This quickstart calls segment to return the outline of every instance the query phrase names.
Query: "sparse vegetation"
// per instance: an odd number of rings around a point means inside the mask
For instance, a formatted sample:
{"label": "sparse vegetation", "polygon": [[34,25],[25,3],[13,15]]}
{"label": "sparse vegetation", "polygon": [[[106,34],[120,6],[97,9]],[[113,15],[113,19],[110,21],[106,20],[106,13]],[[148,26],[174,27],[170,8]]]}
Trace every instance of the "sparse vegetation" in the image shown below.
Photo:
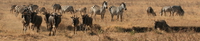
{"label": "sparse vegetation", "polygon": [[[118,20],[115,19],[117,19],[116,16],[112,19],[116,20],[111,22],[110,13],[107,8],[103,21],[102,19],[101,21],[101,16],[96,16],[96,19],[93,24],[97,24],[101,26],[101,30],[97,31],[98,35],[91,35],[87,32],[85,33],[82,31],[77,31],[77,33],[75,36],[73,33],[73,26],[71,26],[72,22],[73,21],[69,18],[73,15],[77,15],[78,17],[82,17],[78,14],[80,13],[73,14],[67,13],[62,15],[62,19],[61,23],[58,27],[57,29],[56,36],[48,36],[48,32],[46,29],[46,24],[44,20],[43,20],[41,29],[40,33],[37,33],[33,31],[29,30],[26,31],[28,32],[27,34],[23,34],[22,31],[22,26],[21,21],[22,19],[20,15],[17,16],[19,17],[15,17],[15,15],[9,12],[11,4],[12,5],[28,5],[29,3],[36,4],[40,7],[45,7],[46,10],[48,10],[48,12],[53,12],[52,5],[56,3],[56,4],[60,4],[61,6],[66,5],[71,5],[76,9],[82,7],[90,8],[91,7],[94,5],[98,5],[101,6],[104,0],[57,0],[1,0],[0,2],[2,6],[0,8],[0,24],[4,24],[2,25],[0,25],[0,40],[3,41],[66,41],[100,41],[104,39],[108,39],[107,41],[154,41],[199,41],[200,35],[199,36],[200,28],[199,26],[200,22],[200,14],[199,10],[200,0],[116,0],[107,0],[108,4],[108,7],[113,6],[119,6],[120,3],[125,2],[127,6],[127,11],[124,11],[123,17],[123,21],[121,22]],[[175,28],[171,30],[169,30],[170,32],[163,33],[162,31],[145,31],[147,26],[149,28],[154,28],[151,26],[154,26],[154,21],[152,20],[165,20],[169,26],[195,26],[194,29],[191,30],[192,32],[189,31],[184,33],[176,33],[180,30]],[[181,5],[185,12],[185,15],[183,16],[169,16],[169,14],[168,12],[166,16],[160,16],[160,11],[162,7],[167,6],[171,6],[174,5]],[[146,8],[148,7],[151,6],[154,10],[156,14],[156,16],[155,17],[149,16],[147,16],[146,12]],[[133,31],[133,27],[130,26],[138,26],[138,29]],[[42,18],[45,17],[41,14],[37,14],[42,16]],[[90,15],[90,13],[89,12],[85,13]],[[197,26],[198,28],[195,28]],[[106,37],[103,36],[107,35],[106,36]],[[88,8],[87,11],[89,10]]]}

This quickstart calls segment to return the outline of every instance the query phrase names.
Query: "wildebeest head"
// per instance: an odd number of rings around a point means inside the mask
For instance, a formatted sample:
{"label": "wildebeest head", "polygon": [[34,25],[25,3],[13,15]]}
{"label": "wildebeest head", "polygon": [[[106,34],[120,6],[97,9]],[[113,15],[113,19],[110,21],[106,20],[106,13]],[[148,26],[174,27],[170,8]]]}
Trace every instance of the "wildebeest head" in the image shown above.
{"label": "wildebeest head", "polygon": [[79,17],[78,17],[74,15],[74,16],[71,17],[73,21],[74,25],[80,24],[79,23]]}
{"label": "wildebeest head", "polygon": [[88,14],[84,14],[83,16],[82,14],[82,18],[85,18],[90,16]]}
{"label": "wildebeest head", "polygon": [[56,17],[61,17],[63,15],[59,15],[56,13],[51,13],[51,16]]}
{"label": "wildebeest head", "polygon": [[107,2],[105,0],[102,5],[103,7],[107,9]]}
{"label": "wildebeest head", "polygon": [[124,9],[127,10],[126,5],[123,1],[120,6]]}

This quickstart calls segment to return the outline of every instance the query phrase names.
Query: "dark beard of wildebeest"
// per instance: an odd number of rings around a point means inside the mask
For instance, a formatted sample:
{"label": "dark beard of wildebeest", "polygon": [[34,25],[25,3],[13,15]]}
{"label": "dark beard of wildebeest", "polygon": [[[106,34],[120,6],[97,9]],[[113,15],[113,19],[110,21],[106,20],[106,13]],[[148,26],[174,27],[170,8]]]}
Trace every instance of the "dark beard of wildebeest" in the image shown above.
{"label": "dark beard of wildebeest", "polygon": [[50,31],[49,36],[53,35],[54,36],[55,36],[56,30],[61,21],[61,16],[63,15],[59,15],[56,13],[52,13],[51,17],[50,15],[48,22],[49,21],[50,26],[48,27],[50,27]]}
{"label": "dark beard of wildebeest", "polygon": [[32,12],[31,17],[31,25],[32,23],[31,28],[34,30],[35,27],[37,27],[37,32],[41,31],[40,30],[40,28],[42,21],[42,17],[38,15],[37,14],[36,12]]}
{"label": "dark beard of wildebeest", "polygon": [[148,7],[147,10],[148,17],[150,15],[156,16],[156,14],[153,9],[152,7]]}
{"label": "dark beard of wildebeest", "polygon": [[79,21],[79,17],[76,17],[75,15],[71,17],[73,21],[74,29],[74,34],[76,34],[76,28],[78,27]]}
{"label": "dark beard of wildebeest", "polygon": [[112,5],[109,9],[111,16],[111,21],[115,21],[113,19],[114,15],[117,15],[117,21],[119,19],[119,15],[122,23],[122,19],[124,10],[127,10],[126,5],[124,2],[122,2],[119,7],[113,6]]}
{"label": "dark beard of wildebeest", "polygon": [[[83,15],[82,16],[82,21],[83,23],[82,27],[85,27],[85,31],[86,33],[87,29],[90,29],[92,31],[93,19],[86,14],[85,14]],[[88,26],[90,27],[87,27]]]}
{"label": "dark beard of wildebeest", "polygon": [[[91,17],[92,15],[95,19],[96,15],[101,15],[101,19],[104,19],[104,17],[107,7],[107,2],[105,0],[102,4],[102,7],[101,7],[97,5],[92,6],[90,10],[91,14],[92,12]],[[94,15],[93,16],[93,14],[94,14]]]}

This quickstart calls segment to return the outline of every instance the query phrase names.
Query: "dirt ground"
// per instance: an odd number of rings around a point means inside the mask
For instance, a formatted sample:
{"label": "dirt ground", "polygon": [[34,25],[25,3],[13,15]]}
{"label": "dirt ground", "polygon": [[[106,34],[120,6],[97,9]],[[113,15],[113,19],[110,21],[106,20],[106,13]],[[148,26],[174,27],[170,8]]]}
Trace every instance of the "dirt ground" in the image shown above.
{"label": "dirt ground", "polygon": [[[200,41],[200,34],[197,32],[191,32],[193,31],[188,32],[180,33],[182,32],[174,33],[167,33],[164,31],[152,31],[142,32],[138,33],[133,31],[128,32],[120,31],[120,29],[115,29],[119,27],[122,28],[145,27],[152,28],[154,27],[154,21],[157,20],[165,20],[169,26],[194,26],[199,27],[200,21],[200,9],[200,0],[1,0],[0,3],[1,7],[0,8],[0,40],[3,41]],[[28,30],[27,33],[23,33],[22,21],[22,19],[19,14],[17,17],[12,13],[10,13],[11,5],[22,5],[35,4],[39,5],[40,9],[42,7],[46,7],[47,9],[48,10],[52,12],[52,5],[56,3],[59,4],[61,4],[61,6],[68,5],[74,6],[75,10],[76,9],[84,7],[88,7],[87,8],[87,14],[91,14],[89,13],[89,8],[96,4],[101,6],[101,5],[103,1],[107,1],[108,3],[108,7],[111,6],[119,6],[120,3],[125,2],[126,4],[127,10],[124,12],[123,17],[123,21],[121,22],[117,20],[116,16],[115,15],[114,20],[116,20],[111,22],[111,17],[109,12],[108,9],[107,9],[104,20],[101,20],[99,15],[98,14],[95,21],[94,19],[94,24],[97,24],[100,28],[101,26],[102,31],[100,33],[99,31],[97,35],[91,35],[90,32],[88,32],[78,31],[76,35],[73,34],[73,30],[70,29],[70,28],[72,24],[72,19],[69,17],[73,16],[73,14],[67,13],[62,15],[62,20],[58,28],[58,31],[56,32],[56,36],[48,36],[49,31],[46,30],[46,24],[44,20],[43,20],[41,28],[41,30],[38,34],[36,31]],[[167,6],[171,6],[173,5],[178,5],[182,6],[183,10],[185,11],[185,15],[183,16],[169,16],[167,13],[167,16],[160,16],[160,14],[159,14],[162,7]],[[154,10],[155,11],[157,16],[148,16],[146,12],[147,7],[148,7],[151,6]],[[39,15],[43,17],[44,17],[44,15],[40,14]],[[76,15],[78,15],[80,17],[79,13],[76,13]],[[81,17],[80,20],[82,20]]]}

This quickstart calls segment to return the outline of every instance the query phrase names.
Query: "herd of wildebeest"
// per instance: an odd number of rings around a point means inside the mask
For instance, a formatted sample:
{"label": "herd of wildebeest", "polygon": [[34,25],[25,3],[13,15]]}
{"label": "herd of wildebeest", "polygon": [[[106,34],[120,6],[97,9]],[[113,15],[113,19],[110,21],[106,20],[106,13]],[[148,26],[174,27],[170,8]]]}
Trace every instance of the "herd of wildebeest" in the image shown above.
{"label": "herd of wildebeest", "polygon": [[[113,21],[113,17],[116,15],[117,15],[117,19],[119,19],[119,15],[122,23],[122,19],[124,10],[127,10],[126,5],[123,1],[119,6],[111,6],[108,8],[107,6],[107,2],[105,1],[103,1],[102,6],[94,5],[90,8],[89,9],[89,13],[90,11],[91,15],[90,17],[87,13],[86,15],[87,8],[85,7],[74,10],[73,6],[62,6],[59,4],[54,4],[52,5],[53,11],[54,12],[50,12],[43,7],[39,8],[39,6],[34,4],[24,5],[12,5],[11,8],[10,12],[12,13],[15,12],[15,16],[18,16],[18,14],[21,14],[22,21],[24,34],[26,32],[27,28],[31,28],[32,29],[37,28],[37,32],[39,32],[42,21],[44,19],[47,25],[46,26],[48,31],[50,31],[49,36],[54,36],[56,31],[56,29],[59,25],[61,21],[62,14],[66,12],[71,12],[69,13],[73,14],[77,12],[80,12],[80,14],[82,17],[82,22],[81,27],[84,27],[85,28],[84,31],[88,30],[88,29],[92,31],[93,19],[95,19],[96,14],[97,15],[101,15],[101,19],[104,19],[104,16],[106,12],[107,7],[109,11],[111,15],[111,21]],[[184,16],[184,12],[182,8],[180,7],[182,6],[167,6],[162,8],[160,13],[162,17],[163,13],[164,14],[166,15],[166,12],[170,12],[170,16],[175,14],[174,13],[176,12],[176,15]],[[76,32],[76,27],[78,27],[80,23],[79,19],[80,18],[75,15],[71,17],[73,21],[74,29],[74,35]],[[147,14],[149,15],[156,16],[156,15],[152,7],[148,7],[147,10]],[[40,13],[44,15],[45,17],[43,18],[39,15],[36,14]]]}

